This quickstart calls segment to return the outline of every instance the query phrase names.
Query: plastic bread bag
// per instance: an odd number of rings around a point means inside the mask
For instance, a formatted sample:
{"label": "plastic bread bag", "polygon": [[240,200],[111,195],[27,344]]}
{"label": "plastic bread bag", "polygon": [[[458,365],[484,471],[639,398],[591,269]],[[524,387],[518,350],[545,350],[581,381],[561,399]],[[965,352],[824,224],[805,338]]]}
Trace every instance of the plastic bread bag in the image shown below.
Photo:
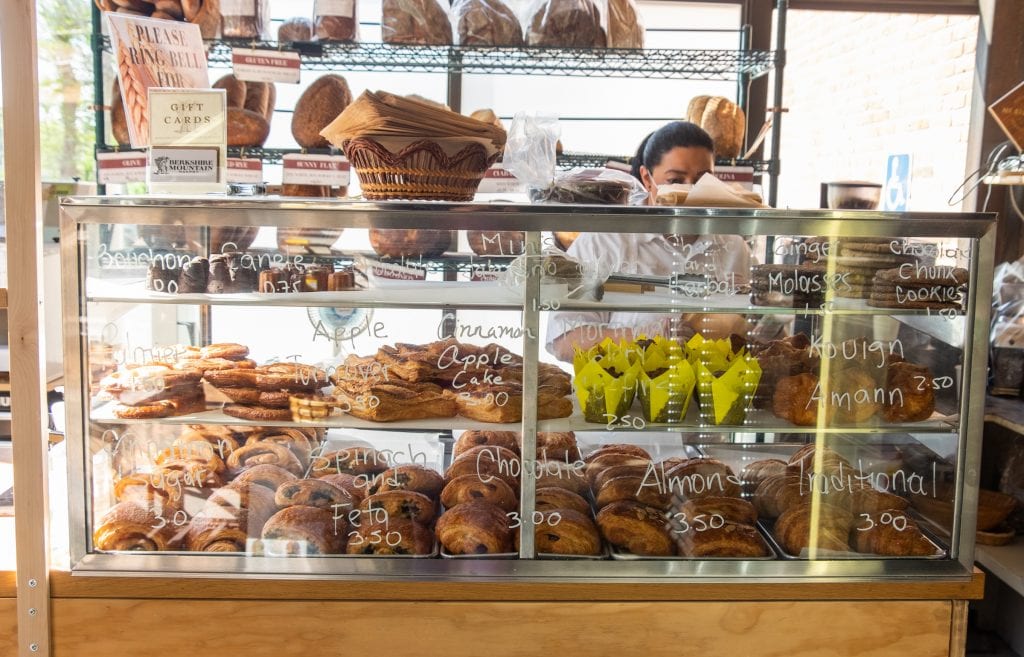
{"label": "plastic bread bag", "polygon": [[604,205],[645,205],[649,199],[649,193],[638,180],[628,173],[608,168],[597,168],[593,169],[579,169],[556,174],[553,184],[546,188],[540,189],[531,187],[528,191],[531,201],[538,203],[550,203]]}
{"label": "plastic bread bag", "polygon": [[382,39],[384,43],[399,44],[434,45],[452,45],[452,29],[446,8],[436,0],[382,0]]}
{"label": "plastic bread bag", "polygon": [[313,37],[319,41],[330,41],[353,42],[358,40],[358,25],[357,4],[356,0],[315,0],[314,7],[314,22]]}
{"label": "plastic bread bag", "polygon": [[556,145],[560,136],[560,128],[557,117],[549,115],[530,115],[523,113],[517,113],[509,129],[502,161],[503,167],[529,188],[546,188],[552,185],[555,177],[557,159]]}
{"label": "plastic bread bag", "polygon": [[609,48],[632,49],[643,49],[645,42],[645,27],[640,17],[638,8],[634,0],[608,0],[607,11],[607,44]]}
{"label": "plastic bread bag", "polygon": [[222,29],[222,36],[227,39],[255,39],[268,38],[270,23],[269,0],[221,0]]}
{"label": "plastic bread bag", "polygon": [[526,42],[531,46],[571,48],[602,48],[606,46],[607,39],[603,25],[603,19],[598,5],[592,0],[535,0],[528,8],[523,20]]}
{"label": "plastic bread bag", "polygon": [[607,263],[578,261],[555,248],[546,248],[538,255],[527,254],[517,257],[511,262],[502,279],[502,286],[520,293],[530,275],[541,275],[541,296],[545,301],[583,298],[599,300],[603,297],[603,283],[611,273]]}
{"label": "plastic bread bag", "polygon": [[451,18],[454,30],[454,41],[456,45],[473,46],[491,46],[520,47],[525,44],[519,20],[513,11],[500,0],[454,0],[451,9]]}

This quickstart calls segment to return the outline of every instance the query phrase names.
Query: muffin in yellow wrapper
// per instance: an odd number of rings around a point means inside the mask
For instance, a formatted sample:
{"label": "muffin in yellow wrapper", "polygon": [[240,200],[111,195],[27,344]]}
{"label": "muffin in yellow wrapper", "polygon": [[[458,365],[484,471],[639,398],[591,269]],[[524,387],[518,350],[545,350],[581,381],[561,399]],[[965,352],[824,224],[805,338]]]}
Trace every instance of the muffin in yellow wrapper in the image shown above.
{"label": "muffin in yellow wrapper", "polygon": [[693,396],[696,383],[696,377],[693,367],[685,360],[680,359],[669,367],[653,371],[657,375],[652,378],[647,371],[641,372],[639,379],[639,397],[643,415],[646,421],[652,423],[679,423],[684,420]]}
{"label": "muffin in yellow wrapper", "polygon": [[702,420],[715,425],[739,425],[743,423],[760,379],[762,371],[755,357],[744,354],[733,359],[727,370],[717,377],[713,373],[703,362],[697,362],[696,374]]}
{"label": "muffin in yellow wrapper", "polygon": [[641,362],[637,359],[631,365],[626,350],[616,348],[611,353],[607,353],[603,356],[594,353],[594,349],[583,352],[577,352],[574,362],[575,375],[574,384],[581,408],[587,421],[607,424],[616,422],[627,413],[635,398],[637,387],[637,379],[642,370]]}
{"label": "muffin in yellow wrapper", "polygon": [[725,338],[714,340],[706,340],[698,332],[686,344],[690,362],[694,365],[698,362],[703,363],[708,370],[714,373],[726,372],[736,359],[746,355],[745,347],[735,351],[732,340]]}

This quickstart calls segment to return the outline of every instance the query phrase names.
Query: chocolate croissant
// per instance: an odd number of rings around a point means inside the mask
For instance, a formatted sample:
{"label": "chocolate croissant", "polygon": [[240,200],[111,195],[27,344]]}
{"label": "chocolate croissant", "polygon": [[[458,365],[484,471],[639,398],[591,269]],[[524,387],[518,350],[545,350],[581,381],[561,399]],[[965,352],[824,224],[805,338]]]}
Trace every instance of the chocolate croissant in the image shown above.
{"label": "chocolate croissant", "polygon": [[184,530],[175,521],[174,514],[177,510],[151,506],[135,501],[124,501],[113,506],[102,516],[93,535],[93,543],[96,550],[105,551],[163,551],[179,549],[183,538]]}
{"label": "chocolate croissant", "polygon": [[357,476],[345,473],[334,473],[319,476],[319,478],[347,491],[352,498],[354,503],[358,505],[369,493],[370,482],[363,476]]}
{"label": "chocolate croissant", "polygon": [[307,506],[325,509],[349,511],[355,508],[356,504],[351,495],[345,490],[323,479],[303,479],[283,483],[275,492],[275,503],[280,508],[291,506]]}
{"label": "chocolate croissant", "polygon": [[453,447],[453,456],[457,457],[474,447],[483,446],[490,446],[503,447],[517,454],[520,452],[520,436],[518,432],[505,431],[469,430],[460,434]]}
{"label": "chocolate croissant", "polygon": [[428,528],[414,521],[398,518],[382,522],[363,522],[357,527],[350,528],[346,552],[355,555],[427,555],[434,551],[434,537]]}
{"label": "chocolate croissant", "polygon": [[536,454],[538,460],[555,460],[570,463],[580,459],[580,453],[574,432],[537,432]]}
{"label": "chocolate croissant", "polygon": [[[358,507],[360,511],[369,512],[380,510],[386,513],[386,518],[391,519],[403,518],[413,520],[424,525],[431,524],[436,514],[437,508],[434,502],[425,495],[412,491],[394,490],[371,495],[363,500]],[[371,517],[376,518],[377,514],[367,513]]]}
{"label": "chocolate croissant", "polygon": [[602,542],[597,528],[589,516],[570,509],[566,508],[542,513],[542,521],[535,525],[535,537],[536,551],[541,554],[576,555],[597,555],[601,553]]}
{"label": "chocolate croissant", "polygon": [[535,462],[535,468],[537,475],[536,488],[551,487],[563,488],[584,496],[590,489],[586,478],[582,472],[582,468],[578,468],[571,464],[555,460]]}
{"label": "chocolate croissant", "polygon": [[470,474],[477,475],[486,481],[494,477],[501,478],[514,490],[518,490],[520,483],[519,478],[520,466],[519,457],[509,450],[501,447],[482,446],[472,448],[464,453],[452,462],[445,474],[445,480],[446,484],[459,476]]}
{"label": "chocolate croissant", "polygon": [[459,505],[446,511],[437,522],[436,533],[441,543],[450,554],[497,554],[513,552],[513,533],[509,526],[508,517],[500,508],[484,502],[474,501]]}
{"label": "chocolate croissant", "polygon": [[502,479],[495,477],[485,481],[475,474],[467,474],[452,479],[444,488],[441,493],[440,500],[444,507],[450,509],[464,503],[475,501],[480,501],[492,504],[507,512],[515,511],[519,506],[517,494]]}
{"label": "chocolate croissant", "polygon": [[371,447],[354,446],[312,457],[311,468],[312,476],[319,477],[324,475],[340,473],[371,478],[388,469],[388,462],[387,457]]}
{"label": "chocolate croissant", "polygon": [[369,489],[371,493],[387,492],[393,490],[408,490],[420,493],[432,498],[436,499],[444,486],[444,479],[439,473],[432,469],[416,464],[407,464],[391,468],[377,475]]}
{"label": "chocolate croissant", "polygon": [[229,456],[227,464],[232,472],[239,473],[243,470],[254,465],[267,464],[276,465],[298,476],[302,476],[305,470],[298,458],[284,445],[274,442],[253,442],[237,449]]}
{"label": "chocolate croissant", "polygon": [[579,495],[562,488],[537,488],[535,495],[535,506],[538,511],[551,511],[561,509],[570,509],[582,514],[589,515],[591,510],[589,502]]}
{"label": "chocolate croissant", "polygon": [[290,506],[279,511],[266,521],[262,531],[262,539],[269,540],[293,542],[300,545],[287,544],[285,549],[290,553],[303,553],[312,555],[343,554],[347,543],[348,527],[345,513],[337,514],[328,509],[305,506]]}

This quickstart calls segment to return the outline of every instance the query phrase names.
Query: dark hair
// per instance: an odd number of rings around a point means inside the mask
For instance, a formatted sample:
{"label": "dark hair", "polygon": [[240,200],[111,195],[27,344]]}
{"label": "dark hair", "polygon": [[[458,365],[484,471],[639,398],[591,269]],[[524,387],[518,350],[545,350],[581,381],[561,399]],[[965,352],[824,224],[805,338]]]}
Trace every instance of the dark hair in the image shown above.
{"label": "dark hair", "polygon": [[647,135],[640,144],[631,164],[631,172],[634,177],[641,181],[640,167],[644,166],[650,171],[660,163],[665,153],[676,147],[701,147],[713,152],[714,148],[713,140],[707,132],[694,123],[681,121],[676,121],[667,124],[658,130]]}

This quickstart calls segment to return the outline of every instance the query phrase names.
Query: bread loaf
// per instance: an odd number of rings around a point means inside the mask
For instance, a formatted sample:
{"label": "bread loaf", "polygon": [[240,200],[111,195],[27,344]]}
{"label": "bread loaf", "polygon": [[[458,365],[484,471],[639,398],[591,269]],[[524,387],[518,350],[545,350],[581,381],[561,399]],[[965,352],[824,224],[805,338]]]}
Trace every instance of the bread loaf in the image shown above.
{"label": "bread loaf", "polygon": [[298,41],[311,41],[313,33],[313,24],[308,18],[302,17],[293,17],[283,22],[278,29],[278,42],[283,43]]}
{"label": "bread loaf", "polygon": [[599,48],[605,46],[606,39],[598,9],[592,0],[547,0],[534,11],[527,27],[526,42],[532,46],[580,48]]}
{"label": "bread loaf", "polygon": [[269,123],[262,115],[247,109],[237,108],[228,108],[227,146],[246,146],[251,147],[262,146],[269,134],[270,127]]}
{"label": "bread loaf", "polygon": [[687,119],[703,128],[713,139],[716,157],[730,159],[739,157],[743,150],[746,127],[746,118],[742,108],[726,98],[715,96],[697,96],[690,101],[687,112]]}
{"label": "bread loaf", "polygon": [[609,48],[622,48],[639,49],[644,47],[645,29],[639,17],[639,12],[634,0],[608,0],[608,23],[607,44]]}
{"label": "bread loaf", "polygon": [[292,133],[297,143],[304,149],[327,148],[331,145],[320,135],[320,131],[330,124],[352,101],[352,96],[346,81],[341,75],[328,74],[319,78],[303,92],[296,104],[292,120]]}
{"label": "bread loaf", "polygon": [[272,117],[276,101],[276,89],[274,83],[260,82],[250,82],[245,83],[246,92],[244,104],[244,108],[262,115],[269,123]]}
{"label": "bread loaf", "polygon": [[513,12],[500,0],[454,0],[451,10],[456,29],[455,38],[457,45],[480,46],[505,46],[518,47],[524,44],[521,25]]}
{"label": "bread loaf", "polygon": [[233,74],[222,77],[212,84],[214,89],[225,89],[227,97],[226,102],[228,108],[244,108],[247,97],[247,83],[238,79]]}
{"label": "bread loaf", "polygon": [[314,36],[320,41],[337,41],[350,42],[356,39],[358,25],[357,14],[357,2],[353,0],[318,0],[315,4]]}
{"label": "bread loaf", "polygon": [[452,29],[446,10],[435,0],[383,0],[382,11],[382,39],[386,43],[432,45],[450,45],[452,41]]}

